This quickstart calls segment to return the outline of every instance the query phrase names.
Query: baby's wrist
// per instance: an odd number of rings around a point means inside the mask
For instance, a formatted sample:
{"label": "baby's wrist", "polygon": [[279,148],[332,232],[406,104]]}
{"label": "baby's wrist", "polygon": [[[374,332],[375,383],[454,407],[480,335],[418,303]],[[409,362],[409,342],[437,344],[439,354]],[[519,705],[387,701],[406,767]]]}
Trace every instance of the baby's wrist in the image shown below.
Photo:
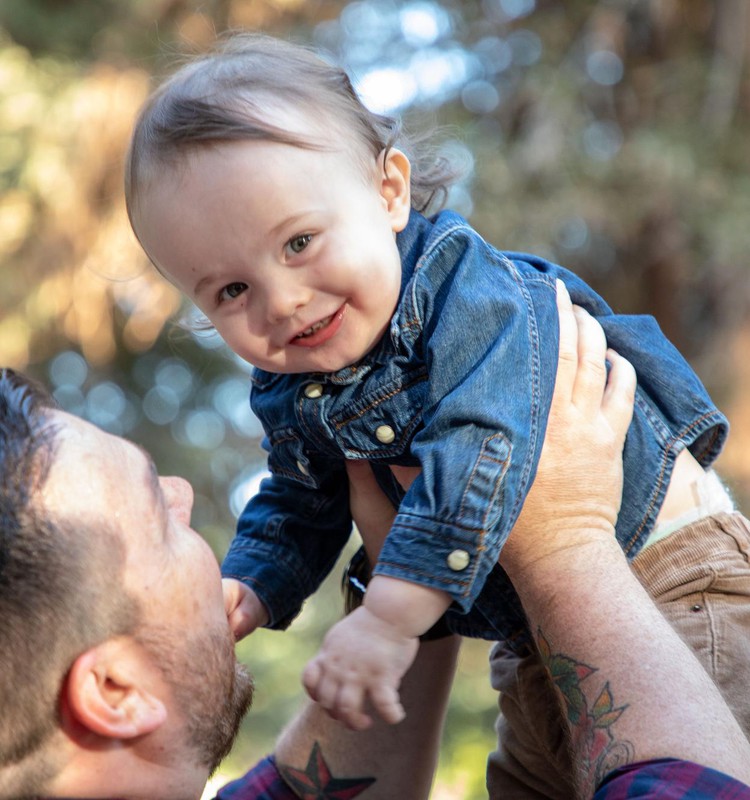
{"label": "baby's wrist", "polygon": [[[342,590],[345,600],[345,613],[349,613],[363,604],[369,582],[371,578],[371,568],[363,546],[354,555],[347,566],[342,577]],[[432,641],[453,636],[444,613],[429,629],[417,637],[422,641]]]}

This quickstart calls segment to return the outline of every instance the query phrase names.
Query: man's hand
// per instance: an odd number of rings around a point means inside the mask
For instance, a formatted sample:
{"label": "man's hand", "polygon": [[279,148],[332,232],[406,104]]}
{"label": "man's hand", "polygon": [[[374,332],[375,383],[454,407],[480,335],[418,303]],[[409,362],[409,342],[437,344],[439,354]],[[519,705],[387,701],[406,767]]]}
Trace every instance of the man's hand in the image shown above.
{"label": "man's hand", "polygon": [[[632,416],[636,377],[630,363],[607,348],[603,330],[596,320],[580,308],[573,308],[567,290],[558,281],[558,305],[560,328],[560,349],[557,375],[544,444],[535,479],[512,533],[501,554],[500,563],[511,571],[519,558],[526,563],[580,543],[581,537],[595,540],[597,536],[612,537],[620,503],[623,477],[622,450]],[[605,353],[611,368],[608,376],[605,367]]]}
{"label": "man's hand", "polygon": [[372,725],[372,718],[363,710],[368,699],[383,720],[394,725],[404,719],[405,713],[399,698],[398,689],[402,678],[415,658],[419,644],[418,638],[401,635],[396,629],[362,606],[335,625],[328,633],[318,654],[308,664],[303,673],[303,683],[311,698],[319,703],[332,716],[354,730],[364,730]]}
{"label": "man's hand", "polygon": [[252,633],[257,628],[267,624],[269,618],[267,610],[256,594],[242,582],[232,578],[223,578],[222,585],[226,614],[232,631],[237,641]]}

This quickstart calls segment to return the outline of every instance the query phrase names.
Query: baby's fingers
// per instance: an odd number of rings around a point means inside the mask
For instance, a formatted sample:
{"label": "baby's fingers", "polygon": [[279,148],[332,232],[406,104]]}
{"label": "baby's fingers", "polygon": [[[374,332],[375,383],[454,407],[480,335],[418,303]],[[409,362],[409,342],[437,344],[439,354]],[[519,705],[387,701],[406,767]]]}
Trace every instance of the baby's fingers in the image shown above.
{"label": "baby's fingers", "polygon": [[370,697],[375,708],[378,712],[383,720],[389,724],[396,724],[402,721],[406,715],[397,690],[391,686],[385,685],[378,685],[370,690]]}
{"label": "baby's fingers", "polygon": [[253,621],[243,608],[239,607],[230,612],[227,619],[231,630],[236,641],[238,641],[254,631],[257,626],[253,622]]}
{"label": "baby's fingers", "polygon": [[342,684],[338,674],[328,669],[316,659],[313,663],[312,669],[308,666],[303,674],[303,682],[310,696],[314,700],[335,719],[342,718],[338,704],[338,699]]}
{"label": "baby's fingers", "polygon": [[311,699],[317,702],[319,701],[319,686],[322,674],[322,669],[317,659],[312,659],[306,666],[302,674],[302,682],[304,687]]}
{"label": "baby's fingers", "polygon": [[359,683],[347,683],[342,686],[331,714],[335,718],[341,721],[351,729],[360,731],[369,728],[372,723],[372,718],[363,711],[365,696],[364,688]]}

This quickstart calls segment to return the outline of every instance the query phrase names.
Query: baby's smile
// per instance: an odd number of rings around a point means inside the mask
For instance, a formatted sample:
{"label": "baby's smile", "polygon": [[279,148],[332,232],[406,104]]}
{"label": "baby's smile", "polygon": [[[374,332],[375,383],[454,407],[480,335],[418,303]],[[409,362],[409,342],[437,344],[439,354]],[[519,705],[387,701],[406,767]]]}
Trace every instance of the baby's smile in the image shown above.
{"label": "baby's smile", "polygon": [[342,324],[347,306],[346,302],[335,312],[314,323],[303,331],[295,335],[290,342],[291,344],[306,347],[313,347],[318,346],[330,340],[339,330]]}
{"label": "baby's smile", "polygon": [[308,337],[317,331],[328,325],[334,315],[331,315],[315,323],[307,329],[296,336],[295,338],[306,338]]}

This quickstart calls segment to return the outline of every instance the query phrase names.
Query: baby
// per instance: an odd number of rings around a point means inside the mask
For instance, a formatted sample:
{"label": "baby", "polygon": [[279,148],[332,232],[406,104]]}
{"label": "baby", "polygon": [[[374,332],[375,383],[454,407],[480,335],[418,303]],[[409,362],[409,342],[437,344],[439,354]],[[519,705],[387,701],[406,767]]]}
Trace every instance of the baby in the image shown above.
{"label": "baby", "polygon": [[[444,615],[452,631],[502,642],[518,653],[530,653],[530,639],[515,592],[497,562],[536,472],[557,367],[556,281],[563,281],[574,302],[599,318],[610,346],[634,364],[639,380],[636,408],[625,450],[625,486],[616,537],[631,559],[655,536],[678,537],[670,529],[709,519],[709,528],[746,527],[714,473],[706,471],[723,446],[728,426],[692,370],[649,317],[618,315],[576,275],[537,256],[499,251],[485,242],[460,216],[447,210],[426,218],[422,213],[446,189],[450,170],[402,144],[397,123],[364,108],[345,73],[303,48],[261,35],[231,37],[215,52],[184,66],[151,96],[136,123],[126,170],[126,196],[132,227],[154,265],[204,313],[232,350],[253,366],[251,404],[264,426],[271,474],[245,508],[223,567],[230,618],[238,637],[260,626],[286,628],[332,567],[351,532],[345,462],[367,460],[398,511],[359,608],[333,627],[303,675],[308,692],[347,724],[358,729],[370,724],[366,701],[392,724],[403,718],[397,685],[416,653],[418,638]],[[392,475],[394,464],[421,470],[405,492]],[[701,564],[710,554],[698,548],[694,559]],[[748,731],[748,710],[739,719]]]}

